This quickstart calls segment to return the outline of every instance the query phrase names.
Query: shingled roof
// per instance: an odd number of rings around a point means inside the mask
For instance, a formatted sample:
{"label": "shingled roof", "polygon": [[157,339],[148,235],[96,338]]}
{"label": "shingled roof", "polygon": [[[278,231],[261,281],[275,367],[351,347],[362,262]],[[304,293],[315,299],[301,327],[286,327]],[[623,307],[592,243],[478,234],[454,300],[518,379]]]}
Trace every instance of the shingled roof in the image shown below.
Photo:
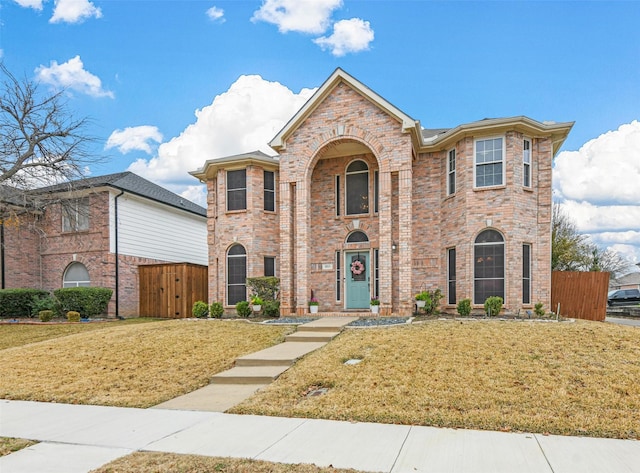
{"label": "shingled roof", "polygon": [[206,209],[170,191],[135,174],[129,171],[118,173],[93,177],[61,184],[36,189],[32,192],[39,194],[50,194],[72,190],[88,189],[102,187],[110,187],[146,198],[179,209],[202,216],[206,216]]}

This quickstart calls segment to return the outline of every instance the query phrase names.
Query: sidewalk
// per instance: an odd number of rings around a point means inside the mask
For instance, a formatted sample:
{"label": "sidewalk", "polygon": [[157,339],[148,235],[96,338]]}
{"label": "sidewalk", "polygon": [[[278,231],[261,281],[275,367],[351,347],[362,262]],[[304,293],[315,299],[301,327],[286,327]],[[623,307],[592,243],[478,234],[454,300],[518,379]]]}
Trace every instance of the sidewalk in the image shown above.
{"label": "sidewalk", "polygon": [[640,472],[640,441],[605,439],[518,433],[445,429],[427,427],[236,415],[213,412],[155,409],[141,409],[0,400],[0,436],[37,440],[42,443],[0,458],[0,473],[85,473],[117,458],[138,450],[249,458],[284,463],[307,463],[376,472],[470,472],[613,473]]}

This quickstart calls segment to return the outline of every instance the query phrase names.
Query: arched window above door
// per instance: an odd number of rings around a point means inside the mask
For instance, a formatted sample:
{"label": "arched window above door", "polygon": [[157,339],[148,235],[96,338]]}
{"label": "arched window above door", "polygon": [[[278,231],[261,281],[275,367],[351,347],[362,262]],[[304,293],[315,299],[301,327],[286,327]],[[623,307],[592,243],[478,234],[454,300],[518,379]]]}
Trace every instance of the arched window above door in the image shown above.
{"label": "arched window above door", "polygon": [[367,236],[364,232],[360,231],[354,231],[347,236],[346,243],[353,243],[368,242],[369,240]]}
{"label": "arched window above door", "polygon": [[366,162],[359,160],[355,160],[348,165],[346,172],[346,215],[368,214],[369,210],[369,168]]}

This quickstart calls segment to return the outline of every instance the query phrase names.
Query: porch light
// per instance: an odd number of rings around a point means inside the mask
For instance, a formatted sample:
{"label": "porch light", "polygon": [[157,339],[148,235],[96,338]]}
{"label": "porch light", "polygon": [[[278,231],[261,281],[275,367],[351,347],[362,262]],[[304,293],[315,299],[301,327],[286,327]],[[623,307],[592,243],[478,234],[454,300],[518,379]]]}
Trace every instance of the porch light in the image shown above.
{"label": "porch light", "polygon": [[392,245],[392,251],[396,251],[397,249],[397,243],[393,242]]}

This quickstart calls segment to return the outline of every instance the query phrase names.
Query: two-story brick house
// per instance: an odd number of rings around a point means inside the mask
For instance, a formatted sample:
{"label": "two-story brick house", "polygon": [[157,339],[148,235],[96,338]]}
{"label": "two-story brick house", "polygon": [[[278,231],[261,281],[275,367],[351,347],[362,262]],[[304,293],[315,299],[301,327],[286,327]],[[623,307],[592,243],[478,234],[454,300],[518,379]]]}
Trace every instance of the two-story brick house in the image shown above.
{"label": "two-story brick house", "polygon": [[550,262],[551,238],[552,161],[574,123],[539,122],[523,116],[476,121],[448,129],[427,129],[345,72],[338,68],[268,144],[280,154],[275,159],[259,152],[210,160],[192,174],[208,185],[209,299],[222,301],[229,307],[248,296],[244,278],[274,274],[281,278],[281,314],[305,314],[312,293],[320,302],[320,312],[337,312],[368,309],[371,296],[380,298],[382,314],[410,314],[417,291],[439,288],[444,292],[443,308],[454,311],[457,301],[469,297],[478,308],[490,296],[502,296],[507,310],[527,309],[540,300],[549,308],[551,276]]}
{"label": "two-story brick house", "polygon": [[114,293],[108,309],[110,315],[132,316],[138,314],[139,291],[138,266],[143,265],[184,262],[202,265],[207,265],[206,210],[199,206],[131,172],[122,172],[34,190],[42,204],[41,208],[24,213],[3,225],[1,269],[3,288],[33,287],[53,290],[62,287],[87,286],[101,286],[113,289]]}

